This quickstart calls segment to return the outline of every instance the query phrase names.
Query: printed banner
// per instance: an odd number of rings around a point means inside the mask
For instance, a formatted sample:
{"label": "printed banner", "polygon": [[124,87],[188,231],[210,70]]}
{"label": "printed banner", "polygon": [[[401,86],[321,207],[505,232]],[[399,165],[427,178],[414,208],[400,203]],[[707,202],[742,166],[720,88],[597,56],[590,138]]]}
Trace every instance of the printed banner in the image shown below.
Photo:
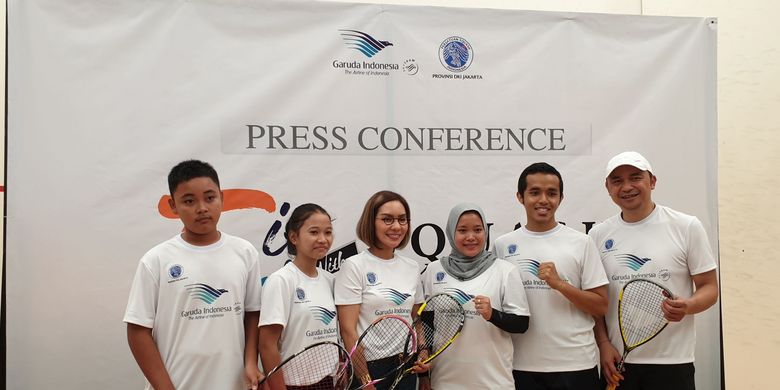
{"label": "printed banner", "polygon": [[[326,271],[336,272],[344,259],[366,248],[355,236],[355,226],[366,199],[378,190],[390,189],[405,195],[411,206],[412,240],[402,253],[424,264],[450,252],[443,232],[450,207],[467,200],[483,206],[490,224],[489,242],[525,222],[524,210],[515,198],[518,175],[530,162],[547,161],[562,171],[565,198],[557,214],[560,221],[583,232],[619,211],[606,194],[604,166],[611,156],[625,150],[640,150],[652,163],[659,182],[653,196],[657,202],[701,218],[717,254],[715,20],[705,19],[335,3],[308,1],[102,1],[10,0],[8,6],[7,299],[9,388],[139,388],[144,381],[127,347],[122,319],[137,261],[149,248],[177,234],[182,225],[168,207],[167,172],[178,162],[191,157],[208,161],[218,169],[226,203],[219,228],[249,240],[262,252],[262,275],[268,275],[288,261],[283,225],[293,208],[308,201],[322,205],[334,218],[334,248],[320,264]],[[697,317],[697,386],[707,389],[720,388],[720,318],[715,308]]]}

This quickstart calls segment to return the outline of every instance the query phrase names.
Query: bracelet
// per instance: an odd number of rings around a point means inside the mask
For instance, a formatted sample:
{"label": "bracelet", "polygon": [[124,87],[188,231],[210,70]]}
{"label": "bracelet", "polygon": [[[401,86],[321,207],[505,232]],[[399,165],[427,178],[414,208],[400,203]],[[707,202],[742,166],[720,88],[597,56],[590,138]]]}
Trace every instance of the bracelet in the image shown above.
{"label": "bracelet", "polygon": [[418,378],[425,378],[429,377],[429,372],[427,371],[419,373],[417,375]]}

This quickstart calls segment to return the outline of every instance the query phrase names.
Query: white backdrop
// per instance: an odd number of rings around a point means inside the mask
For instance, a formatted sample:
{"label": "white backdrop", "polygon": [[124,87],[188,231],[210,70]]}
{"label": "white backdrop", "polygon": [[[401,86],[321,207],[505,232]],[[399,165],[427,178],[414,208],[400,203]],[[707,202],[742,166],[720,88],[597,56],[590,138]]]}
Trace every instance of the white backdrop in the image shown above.
{"label": "white backdrop", "polygon": [[[121,319],[137,259],[150,247],[176,233],[181,225],[157,205],[167,191],[165,176],[172,165],[185,158],[201,158],[215,164],[234,210],[224,213],[221,229],[245,237],[265,252],[264,275],[283,264],[283,238],[269,233],[290,207],[306,202],[320,203],[336,218],[334,250],[354,243],[354,226],[366,198],[379,189],[395,189],[410,200],[416,238],[404,253],[424,263],[442,251],[437,234],[453,204],[467,200],[482,204],[492,225],[492,239],[525,221],[514,196],[517,177],[523,168],[534,161],[548,161],[564,173],[565,195],[558,219],[580,230],[617,212],[603,188],[603,166],[610,156],[625,149],[641,150],[651,161],[659,178],[656,201],[700,217],[717,249],[715,66],[716,20],[706,19],[460,9],[305,2],[233,1],[97,1],[9,0],[7,301],[8,305],[8,388],[140,388],[142,379],[127,348]],[[698,316],[697,382],[701,389],[720,388],[720,321],[715,309]],[[441,53],[452,41],[470,48],[462,58],[469,67],[448,69]],[[354,48],[355,35],[386,42],[371,58]]]}

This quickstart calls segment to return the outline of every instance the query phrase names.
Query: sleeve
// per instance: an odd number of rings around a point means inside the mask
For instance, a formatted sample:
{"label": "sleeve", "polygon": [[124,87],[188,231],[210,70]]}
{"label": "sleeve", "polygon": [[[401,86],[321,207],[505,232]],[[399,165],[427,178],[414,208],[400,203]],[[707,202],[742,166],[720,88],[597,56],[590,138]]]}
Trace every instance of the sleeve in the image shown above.
{"label": "sleeve", "polygon": [[423,295],[424,300],[429,298],[433,295],[432,293],[430,284],[426,282],[429,280],[429,274],[431,271],[431,266],[433,263],[432,262],[424,266],[424,270],[420,276],[420,288]]}
{"label": "sleeve", "polygon": [[505,236],[500,236],[502,237],[497,238],[494,242],[493,248],[494,252],[498,258],[504,259],[507,255],[505,246],[502,239]]}
{"label": "sleeve", "polygon": [[687,265],[691,275],[695,275],[707,272],[717,268],[715,261],[706,232],[700,221],[694,217],[688,227],[687,235],[688,239],[687,244]]}
{"label": "sleeve", "polygon": [[262,280],[260,267],[259,254],[257,250],[252,246],[249,253],[249,271],[247,279],[246,292],[244,310],[250,312],[259,311],[261,308]]}
{"label": "sleeve", "polygon": [[131,323],[149,328],[153,328],[155,321],[159,291],[159,281],[155,274],[144,261],[140,261],[137,268],[131,288],[128,303],[123,321],[127,323]]}
{"label": "sleeve", "polygon": [[336,305],[362,304],[363,286],[362,280],[356,262],[348,259],[340,270],[336,274],[336,278],[334,290],[334,300]]}
{"label": "sleeve", "polygon": [[530,312],[520,272],[520,268],[509,264],[508,269],[504,270],[505,274],[501,288],[502,294],[502,300],[501,311],[512,314],[530,316]]}
{"label": "sleeve", "polygon": [[259,326],[278,324],[286,328],[290,314],[292,293],[286,280],[282,277],[280,273],[276,272],[268,277],[262,291],[262,301],[266,303],[260,313]]}
{"label": "sleeve", "polygon": [[417,282],[415,288],[414,300],[414,304],[420,304],[424,302],[425,298],[422,282],[422,275],[425,269],[424,266],[418,263],[418,266],[416,274]]}
{"label": "sleeve", "polygon": [[603,266],[600,255],[591,237],[585,236],[585,241],[584,250],[581,267],[581,290],[587,290],[610,284]]}
{"label": "sleeve", "polygon": [[529,316],[525,315],[519,315],[503,312],[493,308],[491,318],[489,322],[506,332],[511,333],[523,333],[528,330],[529,320]]}

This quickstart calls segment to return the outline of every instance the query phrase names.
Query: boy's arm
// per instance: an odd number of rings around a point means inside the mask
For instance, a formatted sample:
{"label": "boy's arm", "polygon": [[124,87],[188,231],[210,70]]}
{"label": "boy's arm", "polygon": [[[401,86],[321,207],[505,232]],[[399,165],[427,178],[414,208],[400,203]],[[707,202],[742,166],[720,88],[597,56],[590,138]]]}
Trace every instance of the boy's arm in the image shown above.
{"label": "boy's arm", "polygon": [[257,389],[257,385],[262,376],[258,366],[258,335],[259,311],[245,312],[244,319],[245,341],[245,354],[244,358],[245,368],[245,380],[251,389]]}
{"label": "boy's arm", "polygon": [[137,363],[148,381],[155,390],[176,390],[165,367],[158,349],[152,336],[152,329],[131,323],[127,323],[127,334],[129,346]]}

